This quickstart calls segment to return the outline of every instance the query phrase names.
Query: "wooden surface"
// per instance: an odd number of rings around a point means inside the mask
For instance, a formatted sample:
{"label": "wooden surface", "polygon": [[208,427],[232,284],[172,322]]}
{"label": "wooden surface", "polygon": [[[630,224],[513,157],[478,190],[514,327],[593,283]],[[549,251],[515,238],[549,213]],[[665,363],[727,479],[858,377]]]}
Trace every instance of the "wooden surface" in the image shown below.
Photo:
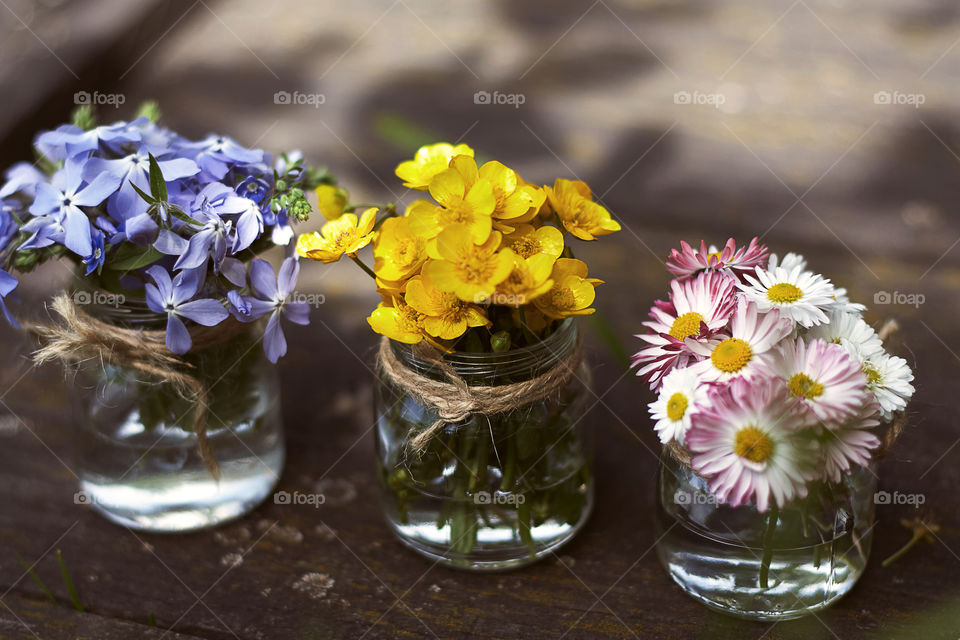
{"label": "wooden surface", "polygon": [[[589,341],[596,374],[597,502],[590,524],[558,555],[514,574],[472,575],[431,565],[393,540],[380,516],[373,470],[370,396],[373,337],[362,320],[376,300],[353,265],[305,266],[302,287],[328,296],[309,326],[288,331],[291,352],[281,365],[289,459],[279,489],[325,493],[322,507],[269,505],[215,531],[179,536],[143,535],[110,524],[73,500],[72,428],[61,371],[28,368],[28,342],[7,327],[0,337],[0,638],[516,638],[956,638],[960,636],[960,418],[960,296],[960,127],[956,126],[960,68],[959,13],[951,2],[653,2],[649,1],[440,3],[422,1],[343,3],[199,3],[146,54],[133,73],[108,80],[134,103],[143,96],[161,98],[169,125],[195,135],[216,127],[247,143],[278,149],[300,145],[312,162],[336,168],[360,200],[410,199],[390,176],[419,129],[439,138],[461,138],[539,182],[559,176],[586,178],[626,228],[622,233],[579,251],[608,284],[599,290],[598,307],[631,351],[649,302],[665,293],[668,278],[659,261],[679,240],[762,237],[776,251],[795,250],[868,305],[882,291],[924,295],[924,305],[871,305],[870,321],[899,320],[899,343],[919,376],[908,430],[880,468],[881,490],[921,494],[941,528],[936,542],[922,543],[889,569],[878,564],[910,537],[898,521],[918,514],[911,506],[880,506],[871,565],[851,594],[819,616],[776,625],[742,622],[709,612],[675,588],[652,553],[657,441],[645,413],[649,393],[593,335]],[[52,105],[25,80],[25,70],[2,90],[24,90],[56,115],[19,118],[0,153],[5,165],[26,153],[26,134],[65,117],[71,104]],[[66,270],[50,264],[23,285],[26,314],[61,284]],[[322,91],[327,99],[320,109],[274,105],[275,90]],[[474,104],[473,93],[478,90],[525,93],[520,109]],[[53,553],[61,548],[86,611],[72,610]],[[877,90],[925,95],[922,108],[874,103]],[[723,94],[722,108],[673,102],[679,91]],[[53,606],[18,565],[16,553],[34,566],[60,603]]]}

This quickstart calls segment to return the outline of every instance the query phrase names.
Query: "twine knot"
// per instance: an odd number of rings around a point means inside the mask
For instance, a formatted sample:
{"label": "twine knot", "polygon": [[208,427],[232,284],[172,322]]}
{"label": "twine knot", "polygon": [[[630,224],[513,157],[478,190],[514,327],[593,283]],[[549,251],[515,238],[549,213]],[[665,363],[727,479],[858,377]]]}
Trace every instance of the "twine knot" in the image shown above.
{"label": "twine knot", "polygon": [[417,355],[440,370],[446,379],[438,380],[420,374],[400,362],[394,353],[388,338],[382,337],[378,355],[378,366],[388,379],[424,405],[436,410],[439,419],[410,439],[410,448],[418,454],[423,451],[431,439],[441,431],[444,425],[464,421],[474,414],[492,415],[516,409],[558,393],[574,375],[582,360],[582,338],[578,340],[572,353],[548,371],[532,379],[510,384],[490,386],[469,386],[436,349],[423,343],[415,347]]}

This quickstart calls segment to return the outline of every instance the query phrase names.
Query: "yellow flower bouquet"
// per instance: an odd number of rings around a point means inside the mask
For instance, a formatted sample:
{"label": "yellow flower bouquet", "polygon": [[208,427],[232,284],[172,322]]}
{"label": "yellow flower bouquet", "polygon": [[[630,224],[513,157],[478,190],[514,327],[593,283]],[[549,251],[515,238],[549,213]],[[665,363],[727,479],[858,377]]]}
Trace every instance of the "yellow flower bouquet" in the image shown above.
{"label": "yellow flower bouquet", "polygon": [[[330,264],[346,255],[374,279],[381,301],[366,320],[381,337],[377,402],[379,460],[387,519],[403,542],[424,554],[456,566],[477,569],[499,569],[533,561],[567,541],[585,521],[592,501],[591,446],[584,420],[588,379],[575,317],[592,314],[596,286],[603,282],[589,276],[587,264],[575,258],[568,240],[590,241],[621,229],[582,181],[559,179],[551,186],[535,186],[499,161],[478,164],[470,146],[441,143],[424,147],[395,170],[405,187],[428,192],[432,199],[415,200],[401,215],[392,204],[381,208],[350,204],[347,191],[327,184],[317,189],[320,210],[328,220],[320,232],[299,236],[298,255]],[[358,252],[372,244],[372,266]]]}

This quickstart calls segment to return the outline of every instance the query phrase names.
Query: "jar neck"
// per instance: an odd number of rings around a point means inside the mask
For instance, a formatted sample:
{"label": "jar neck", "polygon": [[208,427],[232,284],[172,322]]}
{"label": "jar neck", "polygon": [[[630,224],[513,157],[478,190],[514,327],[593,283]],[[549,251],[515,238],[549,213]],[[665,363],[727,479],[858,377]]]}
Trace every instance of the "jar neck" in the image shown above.
{"label": "jar neck", "polygon": [[[477,353],[457,351],[443,356],[444,361],[470,386],[494,386],[522,382],[542,375],[570,357],[576,349],[579,335],[578,325],[572,318],[560,322],[553,334],[533,345],[503,352],[489,352]],[[419,351],[411,345],[391,341],[391,346],[396,357],[405,366],[420,374],[439,380],[445,379],[443,372],[433,363],[419,355]]]}

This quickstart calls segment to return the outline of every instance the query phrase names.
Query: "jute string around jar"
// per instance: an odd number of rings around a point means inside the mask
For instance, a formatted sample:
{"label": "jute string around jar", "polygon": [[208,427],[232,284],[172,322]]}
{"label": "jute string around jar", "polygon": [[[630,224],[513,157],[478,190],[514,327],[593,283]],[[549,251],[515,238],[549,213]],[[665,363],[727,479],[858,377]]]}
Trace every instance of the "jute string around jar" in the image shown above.
{"label": "jute string around jar", "polygon": [[[907,414],[899,413],[893,418],[881,439],[880,445],[873,453],[874,460],[881,460],[887,456],[895,443],[905,429],[907,422]],[[664,445],[664,450],[684,466],[692,468],[692,455],[689,449],[672,439]],[[895,320],[891,319],[886,321],[878,332],[878,337],[883,341],[900,328]]]}
{"label": "jute string around jar", "polygon": [[446,380],[439,380],[419,374],[399,361],[393,351],[388,337],[381,338],[377,365],[388,379],[424,405],[437,409],[438,419],[411,439],[409,446],[416,453],[422,452],[432,438],[440,432],[446,424],[460,422],[467,419],[473,414],[490,415],[510,411],[557,394],[574,375],[582,359],[582,339],[578,338],[575,348],[569,356],[541,375],[526,381],[496,386],[471,386],[466,383],[436,349],[423,343],[414,346],[417,356],[434,366],[443,373]]}
{"label": "jute string around jar", "polygon": [[[56,360],[68,365],[91,361],[137,370],[170,385],[183,398],[194,405],[190,427],[196,435],[198,452],[211,475],[219,481],[219,468],[207,437],[208,395],[203,383],[188,371],[195,367],[170,351],[165,344],[165,331],[125,328],[99,320],[79,308],[68,294],[62,292],[53,299],[51,309],[60,317],[61,323],[32,324],[27,327],[38,339],[41,347],[33,353],[33,361],[37,365]],[[199,350],[225,342],[245,330],[241,323],[230,320],[215,327],[191,326],[192,349]]]}

